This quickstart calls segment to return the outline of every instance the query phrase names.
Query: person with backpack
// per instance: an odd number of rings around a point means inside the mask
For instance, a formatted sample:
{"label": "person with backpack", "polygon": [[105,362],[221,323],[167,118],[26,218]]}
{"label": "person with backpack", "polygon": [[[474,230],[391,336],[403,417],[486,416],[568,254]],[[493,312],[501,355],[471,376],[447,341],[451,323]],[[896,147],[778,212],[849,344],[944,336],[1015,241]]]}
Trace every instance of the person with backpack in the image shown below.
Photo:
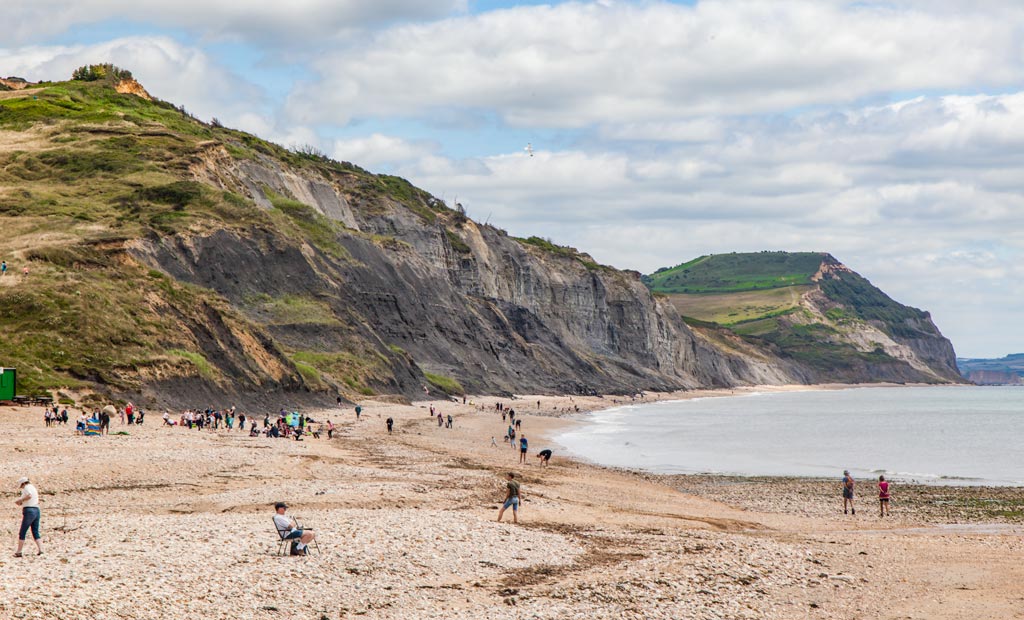
{"label": "person with backpack", "polygon": [[850,512],[855,516],[854,499],[854,490],[855,482],[848,470],[844,470],[842,482],[842,494],[843,498],[844,514],[848,514],[848,507]]}

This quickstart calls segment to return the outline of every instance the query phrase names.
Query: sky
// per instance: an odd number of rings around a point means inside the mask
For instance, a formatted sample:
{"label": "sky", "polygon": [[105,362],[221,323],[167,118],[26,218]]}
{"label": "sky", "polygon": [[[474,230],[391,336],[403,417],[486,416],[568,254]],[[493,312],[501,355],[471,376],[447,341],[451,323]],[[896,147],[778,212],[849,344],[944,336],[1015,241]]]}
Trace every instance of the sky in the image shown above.
{"label": "sky", "polygon": [[451,204],[458,200],[472,217],[521,236],[536,235],[589,252],[598,262],[646,273],[709,253],[770,250],[828,251],[899,301],[928,311],[962,357],[997,357],[1024,349],[1024,3],[1012,0],[756,0],[515,2],[500,0],[176,0],[4,0],[5,36],[0,43],[0,74],[35,80],[67,79],[76,66],[107,61],[130,69],[154,96],[182,105],[194,114],[290,146],[308,145],[376,172],[401,175]]}

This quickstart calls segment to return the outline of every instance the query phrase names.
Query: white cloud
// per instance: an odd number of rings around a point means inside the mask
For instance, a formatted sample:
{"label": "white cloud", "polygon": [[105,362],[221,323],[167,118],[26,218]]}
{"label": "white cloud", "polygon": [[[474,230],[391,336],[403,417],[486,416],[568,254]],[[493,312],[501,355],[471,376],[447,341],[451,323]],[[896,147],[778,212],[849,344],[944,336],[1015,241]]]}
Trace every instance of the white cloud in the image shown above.
{"label": "white cloud", "polygon": [[162,27],[180,28],[217,37],[250,39],[268,48],[289,43],[304,46],[323,37],[329,37],[369,25],[415,19],[432,19],[466,9],[466,0],[295,0],[284,2],[277,0],[177,0],[173,2],[127,0],[8,0],[4,4],[5,36],[8,42],[17,43],[59,33],[73,25],[91,24],[109,20],[149,22]]}
{"label": "white cloud", "polygon": [[424,158],[434,153],[438,148],[436,144],[421,142],[410,142],[400,138],[375,133],[367,137],[344,140],[335,140],[333,147],[333,158],[343,161],[356,162],[361,166],[373,169],[380,167],[407,163]]}
{"label": "white cloud", "polygon": [[782,111],[798,106],[845,103],[889,92],[1015,84],[1024,79],[1018,23],[1024,22],[1024,7],[1006,2],[981,13],[950,2],[938,13],[896,3],[746,0],[739,2],[705,0],[692,7],[665,3],[579,3],[526,7],[392,28],[318,58],[313,64],[323,79],[297,87],[288,108],[300,122],[341,121],[367,116],[404,116],[428,118],[436,108],[492,109],[510,125],[530,127],[564,127],[609,126],[607,134],[648,136],[659,127],[680,132],[683,139],[715,137],[714,120],[709,127],[687,126],[688,119]]}

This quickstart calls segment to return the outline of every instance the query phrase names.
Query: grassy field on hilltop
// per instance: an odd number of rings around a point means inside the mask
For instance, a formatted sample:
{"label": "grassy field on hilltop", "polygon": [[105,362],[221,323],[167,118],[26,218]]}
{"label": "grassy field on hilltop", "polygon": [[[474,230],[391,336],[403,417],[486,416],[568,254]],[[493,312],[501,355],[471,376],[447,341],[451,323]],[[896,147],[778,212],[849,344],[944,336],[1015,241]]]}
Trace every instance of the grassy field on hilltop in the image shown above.
{"label": "grassy field on hilltop", "polygon": [[824,254],[812,252],[762,252],[758,253],[735,253],[704,256],[671,268],[661,269],[643,279],[648,287],[655,292],[666,293],[702,294],[707,293],[726,293],[769,289],[811,284],[811,277],[819,270]]}
{"label": "grassy field on hilltop", "polygon": [[674,307],[684,316],[724,325],[732,325],[787,313],[798,306],[801,295],[812,287],[806,286],[792,286],[783,288],[715,294],[672,294],[668,296]]}
{"label": "grassy field on hilltop", "polygon": [[811,279],[820,267],[824,255],[820,253],[759,252],[755,253],[737,253],[703,256],[672,268],[661,269],[642,279],[652,291],[666,295],[680,314],[686,317],[728,326],[768,319],[789,313],[799,306],[801,295],[811,289]]}

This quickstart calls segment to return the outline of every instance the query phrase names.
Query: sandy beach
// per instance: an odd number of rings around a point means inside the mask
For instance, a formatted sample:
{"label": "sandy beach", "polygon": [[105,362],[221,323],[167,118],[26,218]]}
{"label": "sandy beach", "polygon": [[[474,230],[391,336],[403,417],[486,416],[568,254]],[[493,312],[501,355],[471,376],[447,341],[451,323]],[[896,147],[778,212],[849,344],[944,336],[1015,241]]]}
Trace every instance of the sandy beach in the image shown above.
{"label": "sandy beach", "polygon": [[[465,404],[434,401],[403,405],[367,400],[359,421],[351,408],[310,413],[318,420],[330,418],[340,427],[333,440],[250,438],[247,433],[162,427],[159,412],[149,411],[145,426],[122,426],[114,419],[108,437],[75,437],[73,425],[45,428],[41,408],[0,407],[0,481],[9,500],[2,524],[10,548],[0,556],[0,618],[309,618],[314,620],[348,618],[1021,618],[1024,537],[1020,508],[1024,491],[1012,488],[895,486],[891,518],[879,519],[875,499],[865,495],[856,516],[843,516],[835,480],[650,475],[606,469],[568,459],[557,451],[550,466],[542,469],[534,456],[573,413],[609,407],[622,398],[523,396],[515,400],[475,397]],[[12,557],[21,513],[14,503],[17,478],[29,475],[40,490],[44,554]],[[305,557],[280,557],[272,519],[274,501],[288,501],[291,513],[316,530],[321,553]],[[517,465],[518,453],[501,440],[506,426],[494,405],[499,401],[514,408],[531,443],[528,465]],[[507,470],[521,477],[524,497],[519,524],[495,523]],[[429,406],[454,417],[453,429],[439,428]],[[694,397],[705,393],[647,395],[647,400]],[[396,420],[394,435],[386,434],[385,418]]]}

